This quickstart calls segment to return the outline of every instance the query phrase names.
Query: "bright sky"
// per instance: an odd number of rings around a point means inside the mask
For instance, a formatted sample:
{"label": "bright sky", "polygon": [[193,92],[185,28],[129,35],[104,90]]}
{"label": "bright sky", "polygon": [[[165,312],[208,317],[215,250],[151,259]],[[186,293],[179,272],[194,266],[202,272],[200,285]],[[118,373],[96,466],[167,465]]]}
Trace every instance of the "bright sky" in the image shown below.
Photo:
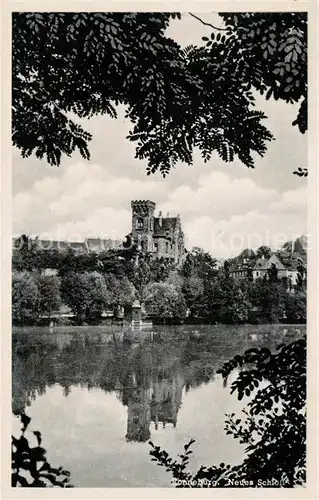
{"label": "bright sky", "polygon": [[[280,102],[266,101],[258,96],[258,105],[268,116],[267,125],[277,139],[270,144],[264,159],[257,158],[255,170],[249,169],[239,162],[225,163],[215,156],[205,165],[198,154],[192,167],[181,164],[164,179],[158,174],[146,176],[146,162],[134,159],[134,146],[125,138],[131,126],[121,109],[117,121],[107,117],[96,117],[86,122],[86,129],[94,135],[90,145],[91,159],[88,163],[78,155],[65,159],[59,169],[33,157],[24,160],[16,148],[13,153],[13,234],[31,234],[46,238],[77,240],[83,239],[87,236],[121,238],[130,231],[131,223],[130,200],[135,199],[149,199],[155,201],[159,209],[172,215],[181,214],[188,249],[198,245],[219,258],[235,255],[248,246],[255,248],[265,243],[275,247],[306,232],[306,181],[291,173],[298,167],[307,165],[307,135],[303,136],[291,123],[296,117],[297,107]],[[172,21],[168,34],[184,46],[201,42],[201,38],[211,31],[185,13],[181,21]],[[220,27],[221,19],[216,15],[200,15]]]}

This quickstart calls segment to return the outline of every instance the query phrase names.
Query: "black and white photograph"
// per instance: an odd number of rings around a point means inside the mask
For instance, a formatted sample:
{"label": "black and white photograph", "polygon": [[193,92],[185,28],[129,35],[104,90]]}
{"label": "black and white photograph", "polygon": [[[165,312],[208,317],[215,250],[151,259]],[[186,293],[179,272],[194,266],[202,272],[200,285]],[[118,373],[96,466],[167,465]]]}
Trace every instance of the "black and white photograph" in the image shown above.
{"label": "black and white photograph", "polygon": [[309,281],[316,278],[308,259],[316,244],[316,234],[309,232],[307,201],[311,172],[308,130],[309,12],[295,1],[296,10],[272,4],[273,10],[259,8],[224,10],[207,3],[206,10],[168,12],[156,9],[134,10],[110,9],[101,1],[100,10],[75,4],[67,7],[25,9],[13,9],[11,17],[11,84],[12,214],[10,225],[10,282],[11,442],[11,491],[19,488],[131,488],[150,488],[150,499],[155,488],[182,488],[249,489],[282,489],[299,490],[301,497],[309,484],[307,458],[309,440],[316,440],[307,430],[307,342],[316,331],[308,331]]}

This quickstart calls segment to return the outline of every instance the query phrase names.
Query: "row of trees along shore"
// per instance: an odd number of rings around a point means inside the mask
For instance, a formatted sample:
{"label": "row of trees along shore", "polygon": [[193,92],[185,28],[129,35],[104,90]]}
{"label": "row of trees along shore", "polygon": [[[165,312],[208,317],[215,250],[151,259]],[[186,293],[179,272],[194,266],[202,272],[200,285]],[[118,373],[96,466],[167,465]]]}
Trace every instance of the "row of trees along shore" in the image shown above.
{"label": "row of trees along shore", "polygon": [[[144,304],[145,311],[154,321],[177,323],[212,323],[217,322],[233,324],[248,323],[272,323],[280,321],[291,323],[305,322],[306,314],[306,282],[300,269],[297,285],[291,291],[286,278],[279,279],[277,271],[273,268],[264,278],[253,280],[251,269],[259,254],[270,250],[262,246],[256,253],[252,251],[243,253],[250,256],[250,263],[246,258],[247,276],[239,280],[233,277],[229,271],[231,261],[225,261],[222,266],[209,254],[197,247],[188,253],[181,267],[177,268],[172,264],[163,260],[152,260],[148,254],[139,254],[137,263],[137,252],[135,248],[124,248],[120,250],[108,250],[99,254],[78,254],[73,250],[42,249],[27,237],[23,237],[21,247],[13,249],[12,307],[13,323],[19,325],[33,325],[61,310],[62,305],[67,306],[73,314],[72,321],[78,324],[97,324],[102,321],[102,312],[109,311],[115,312],[121,307],[128,312],[132,303],[136,298]],[[48,269],[56,271],[51,275],[45,272]]]}

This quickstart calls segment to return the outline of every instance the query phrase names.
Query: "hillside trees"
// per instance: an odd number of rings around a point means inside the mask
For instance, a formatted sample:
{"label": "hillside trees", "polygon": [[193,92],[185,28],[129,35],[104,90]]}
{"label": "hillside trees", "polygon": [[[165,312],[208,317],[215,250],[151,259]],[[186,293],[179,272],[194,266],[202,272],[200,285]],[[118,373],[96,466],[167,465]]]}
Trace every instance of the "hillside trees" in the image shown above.
{"label": "hillside trees", "polygon": [[[15,324],[35,323],[43,316],[50,317],[53,312],[57,312],[61,303],[69,306],[75,315],[75,322],[100,322],[102,310],[108,309],[117,310],[118,306],[127,308],[136,298],[143,302],[151,284],[171,285],[178,295],[182,296],[187,309],[187,321],[196,323],[201,322],[216,322],[238,324],[246,322],[255,323],[265,322],[270,323],[283,320],[293,322],[306,322],[306,265],[297,253],[295,264],[297,272],[297,282],[292,285],[290,278],[279,278],[276,266],[262,279],[252,280],[251,269],[257,256],[248,250],[243,251],[239,256],[224,262],[224,267],[218,267],[216,259],[201,249],[196,248],[189,252],[181,268],[176,269],[173,264],[162,259],[152,260],[148,254],[140,254],[137,262],[132,256],[123,254],[122,250],[108,250],[99,254],[76,253],[73,249],[41,249],[27,239],[13,252],[13,320]],[[230,272],[234,265],[242,268],[243,264],[249,272],[245,278],[235,279]],[[261,256],[267,252],[267,247],[261,247],[258,251]],[[53,276],[43,272],[48,268],[53,269]],[[182,313],[178,321],[184,320],[185,310],[181,308]],[[289,259],[284,261],[287,266],[294,263]],[[25,287],[19,281],[27,283]]]}
{"label": "hillside trees", "polygon": [[90,273],[88,272],[79,273],[71,272],[63,277],[61,285],[61,294],[64,302],[71,310],[74,313],[77,324],[82,324],[86,320],[90,322],[99,320],[104,309],[108,304],[108,298],[106,285],[102,275],[97,272]]}
{"label": "hillside trees", "polygon": [[104,278],[106,287],[106,291],[108,298],[108,306],[114,310],[119,306],[124,307],[129,305],[133,302],[136,292],[136,291],[133,285],[126,276],[120,278],[115,276],[115,275],[110,273],[104,275]]}
{"label": "hillside trees", "polygon": [[185,297],[186,303],[192,317],[206,317],[211,315],[212,309],[211,300],[212,302],[212,287],[214,287],[215,278],[217,277],[217,261],[211,255],[200,248],[194,248],[187,255],[180,272],[183,279],[182,291]]}
{"label": "hillside trees", "polygon": [[272,253],[272,251],[270,247],[265,245],[263,245],[256,250],[256,255],[258,258],[262,258],[269,259]]}
{"label": "hillside trees", "polygon": [[152,283],[144,290],[144,303],[147,313],[151,316],[159,318],[164,322],[169,319],[176,318],[183,319],[186,315],[186,305],[184,297],[178,289],[171,284],[167,283]]}
{"label": "hillside trees", "polygon": [[13,14],[13,72],[12,139],[25,158],[33,154],[55,165],[59,165],[63,156],[70,156],[77,150],[87,160],[90,156],[88,145],[92,137],[77,120],[103,114],[116,118],[116,106],[122,103],[133,126],[128,138],[136,144],[136,157],[147,160],[147,174],[159,170],[165,175],[179,162],[192,163],[193,148],[198,148],[207,162],[215,151],[225,161],[231,161],[236,157],[249,167],[254,167],[253,154],[264,155],[272,135],[261,122],[266,116],[254,108],[254,90],[265,92],[267,98],[283,99],[288,102],[300,102],[300,109],[295,123],[303,133],[307,127],[307,80],[306,75],[307,55],[307,18],[305,13],[255,13],[221,14],[226,28],[218,33],[214,30],[204,46],[183,48],[164,34],[172,17],[180,17],[180,14],[160,13],[44,13],[25,13]]}
{"label": "hillside trees", "polygon": [[38,289],[39,295],[38,314],[41,315],[45,315],[50,317],[53,312],[57,312],[62,304],[60,292],[60,288],[61,280],[56,276],[42,276],[40,275],[38,279]]}
{"label": "hillside trees", "polygon": [[108,305],[110,299],[109,298],[107,287],[103,276],[99,272],[95,271],[87,275],[88,287],[88,304],[86,310],[86,318],[89,322],[93,322],[99,321],[104,310]]}
{"label": "hillside trees", "polygon": [[287,295],[287,287],[285,282],[280,281],[276,282],[272,282],[269,280],[259,278],[248,288],[249,299],[255,312],[254,311],[254,316],[258,318],[258,322],[275,323],[284,318],[285,314],[285,302]]}
{"label": "hillside trees", "polygon": [[41,252],[37,246],[35,241],[23,233],[15,242],[12,253],[12,264],[14,268],[18,271],[25,271],[23,270],[32,271],[38,268],[38,270],[42,267],[41,256]]}
{"label": "hillside trees", "polygon": [[37,284],[30,273],[27,271],[13,273],[12,280],[12,319],[14,323],[25,325],[34,324],[38,316],[38,296],[39,292]]}
{"label": "hillside trees", "polygon": [[206,301],[205,301],[203,280],[198,276],[189,276],[191,277],[184,278],[182,290],[186,301],[187,306],[190,312],[191,317],[205,316],[207,313]]}
{"label": "hillside trees", "polygon": [[286,294],[285,301],[285,312],[287,317],[287,321],[292,324],[297,323],[305,323],[307,314],[307,299],[306,292],[302,290],[298,290],[295,294]]}
{"label": "hillside trees", "polygon": [[246,287],[232,278],[227,279],[229,280],[224,279],[219,283],[220,296],[219,294],[220,307],[216,310],[219,312],[218,317],[219,321],[223,323],[236,324],[245,323],[249,321],[250,317],[251,304],[247,295]]}
{"label": "hillside trees", "polygon": [[60,286],[60,281],[58,277],[54,276],[45,276],[36,271],[32,272],[26,270],[22,271],[14,271],[12,278],[12,319],[14,324],[23,325],[35,325],[42,315],[50,317],[52,313],[57,311],[61,305]]}
{"label": "hillside trees", "polygon": [[198,247],[194,247],[192,251],[188,253],[182,267],[181,272],[182,276],[188,277],[196,275],[203,279],[209,280],[215,277],[217,273],[216,268],[217,260],[212,257],[209,253]]}

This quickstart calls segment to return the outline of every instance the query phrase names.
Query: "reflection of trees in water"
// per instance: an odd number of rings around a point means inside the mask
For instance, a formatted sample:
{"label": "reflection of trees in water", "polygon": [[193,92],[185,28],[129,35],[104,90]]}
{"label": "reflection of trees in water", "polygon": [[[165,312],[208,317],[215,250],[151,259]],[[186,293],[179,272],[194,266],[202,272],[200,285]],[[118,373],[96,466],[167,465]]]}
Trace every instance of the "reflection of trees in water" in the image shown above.
{"label": "reflection of trees in water", "polygon": [[100,336],[80,333],[77,335],[35,336],[29,334],[13,336],[13,409],[15,413],[23,411],[38,395],[44,394],[46,388],[58,383],[63,389],[63,394],[67,397],[73,385],[88,389],[98,387],[107,392],[115,392],[120,401],[128,408],[128,418],[127,439],[142,441],[148,439],[150,425],[152,421],[156,430],[159,424],[164,425],[169,424],[176,425],[178,412],[181,405],[183,388],[188,391],[214,379],[216,371],[228,358],[246,348],[248,344],[243,346],[243,338],[220,337],[216,338],[210,335],[196,340],[185,337],[156,343],[148,342],[135,345],[108,343]]}
{"label": "reflection of trees in water", "polygon": [[185,379],[185,389],[187,393],[191,388],[195,388],[205,383],[207,383],[215,379],[215,373],[223,359],[223,355],[217,351],[210,345],[205,342],[194,342],[190,341],[185,344],[181,361],[184,367]]}
{"label": "reflection of trees in water", "polygon": [[[107,392],[116,392],[120,400],[128,409],[127,440],[148,440],[150,424],[154,422],[156,430],[159,424],[165,426],[169,424],[176,425],[178,412],[181,405],[183,386],[191,380],[193,384],[200,384],[202,379],[199,365],[190,365],[187,370],[181,362],[186,342],[143,343],[136,346],[112,344],[104,345],[97,339],[90,339],[89,335],[72,336],[68,343],[49,341],[45,338],[38,338],[36,342],[24,335],[22,343],[15,343],[13,351],[13,408],[15,412],[22,411],[34,399],[45,392],[46,388],[58,383],[63,389],[63,394],[67,397],[72,387],[77,385],[84,388],[99,387]],[[62,349],[57,345],[62,343]]]}
{"label": "reflection of trees in water", "polygon": [[24,337],[17,340],[13,338],[12,350],[13,354],[12,359],[12,408],[14,413],[17,414],[24,411],[25,407],[31,405],[32,400],[35,400],[38,395],[43,395],[46,391],[47,386],[52,385],[55,381],[55,367],[50,361],[54,356],[56,349],[54,345],[48,345],[44,344],[39,341],[29,344]]}

